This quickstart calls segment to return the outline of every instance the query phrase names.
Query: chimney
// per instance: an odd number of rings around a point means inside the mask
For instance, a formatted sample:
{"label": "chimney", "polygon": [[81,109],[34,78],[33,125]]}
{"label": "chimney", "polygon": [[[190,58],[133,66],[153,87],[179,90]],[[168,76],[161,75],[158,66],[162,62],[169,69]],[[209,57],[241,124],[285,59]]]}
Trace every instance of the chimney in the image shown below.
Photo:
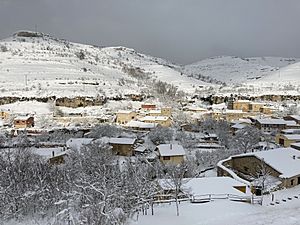
{"label": "chimney", "polygon": [[55,155],[54,151],[52,151],[52,157],[56,156]]}
{"label": "chimney", "polygon": [[172,144],[170,144],[170,150],[172,150]]}

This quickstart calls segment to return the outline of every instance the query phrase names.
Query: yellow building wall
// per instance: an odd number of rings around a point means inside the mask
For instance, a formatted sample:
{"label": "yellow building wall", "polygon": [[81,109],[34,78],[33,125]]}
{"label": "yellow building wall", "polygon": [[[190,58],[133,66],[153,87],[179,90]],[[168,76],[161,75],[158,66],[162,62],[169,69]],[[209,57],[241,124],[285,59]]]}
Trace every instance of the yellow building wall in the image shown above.
{"label": "yellow building wall", "polygon": [[[283,134],[277,134],[275,138],[275,141],[276,143],[281,145],[284,147],[290,147],[291,145],[292,144],[297,142],[299,141],[291,140],[287,139]],[[283,144],[284,145],[280,144],[280,140],[284,141],[283,142]]]}
{"label": "yellow building wall", "polygon": [[244,112],[248,112],[250,107],[250,102],[234,102],[233,105],[233,110],[242,110]]}
{"label": "yellow building wall", "polygon": [[245,115],[244,113],[226,113],[225,118],[228,122],[229,122],[243,118]]}
{"label": "yellow building wall", "polygon": [[250,110],[253,112],[260,112],[261,110],[264,106],[263,104],[257,104],[253,103],[251,104],[250,105]]}
{"label": "yellow building wall", "polygon": [[133,150],[132,145],[126,145],[122,144],[124,145],[118,144],[112,144],[113,148],[113,150],[117,155],[126,156],[132,156],[133,154]]}
{"label": "yellow building wall", "polygon": [[161,111],[162,116],[166,116],[171,117],[172,113],[172,109],[168,107],[164,108],[162,108]]}
{"label": "yellow building wall", "polygon": [[0,118],[4,120],[7,120],[9,117],[9,113],[4,111],[0,111]]}
{"label": "yellow building wall", "polygon": [[136,118],[136,113],[134,112],[130,112],[132,113],[117,113],[116,116],[117,114],[117,118],[116,122],[120,124],[125,124]]}
{"label": "yellow building wall", "polygon": [[150,123],[156,123],[164,127],[170,127],[171,125],[171,120],[169,119],[165,121],[157,120],[158,121],[154,120],[156,121],[150,120],[146,120],[143,122]]}
{"label": "yellow building wall", "polygon": [[164,160],[162,156],[160,156],[160,161],[165,164],[170,163],[175,164],[179,164],[183,162],[184,161],[184,157],[182,156],[170,156],[170,160]]}

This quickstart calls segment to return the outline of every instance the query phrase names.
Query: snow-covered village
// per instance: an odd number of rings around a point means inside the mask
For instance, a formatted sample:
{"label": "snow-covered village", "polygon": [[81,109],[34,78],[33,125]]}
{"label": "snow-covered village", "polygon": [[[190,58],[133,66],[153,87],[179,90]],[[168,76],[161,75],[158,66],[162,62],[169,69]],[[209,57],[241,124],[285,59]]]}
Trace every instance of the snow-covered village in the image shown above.
{"label": "snow-covered village", "polygon": [[[115,12],[115,3],[94,0],[89,3],[67,0],[68,4],[45,0],[38,4],[25,0],[23,4],[17,1],[0,1],[0,56],[0,224],[7,225],[247,225],[300,225],[300,147],[300,49],[289,46],[294,43],[287,37],[275,38],[267,44],[262,44],[255,35],[253,44],[239,28],[246,26],[255,33],[258,26],[267,26],[270,21],[281,19],[282,27],[296,37],[300,37],[300,32],[288,27],[300,20],[296,9],[300,7],[300,2],[274,4],[255,0],[251,3],[237,3],[231,0],[225,4],[220,1],[206,3],[158,2],[118,2],[122,9]],[[257,8],[272,6],[278,11],[287,6],[291,12],[283,14],[292,20],[270,14],[268,18]],[[214,19],[208,22],[207,10],[219,19],[225,14],[234,26]],[[188,20],[196,22],[206,31],[207,37],[187,25]],[[184,30],[187,40],[178,34],[171,26],[176,23]],[[229,42],[223,27],[230,28],[235,36],[233,43]],[[261,25],[251,21],[249,10],[257,16]],[[193,35],[205,44],[198,47],[194,44]],[[179,12],[186,16],[186,21],[178,18]],[[286,46],[279,45],[281,39],[286,40]],[[202,15],[190,14],[201,9]],[[268,37],[267,31],[261,31],[263,36]],[[216,31],[211,31],[208,27],[215,26]],[[164,20],[169,27],[159,24]],[[74,23],[66,25],[70,18]],[[79,11],[84,19],[80,21]],[[214,38],[215,34],[223,39]],[[231,9],[234,4],[237,11]]]}

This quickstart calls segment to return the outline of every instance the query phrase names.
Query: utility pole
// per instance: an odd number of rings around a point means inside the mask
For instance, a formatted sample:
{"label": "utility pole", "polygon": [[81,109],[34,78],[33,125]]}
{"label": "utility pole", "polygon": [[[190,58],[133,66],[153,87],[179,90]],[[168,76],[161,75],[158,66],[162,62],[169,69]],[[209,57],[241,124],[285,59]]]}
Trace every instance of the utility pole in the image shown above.
{"label": "utility pole", "polygon": [[25,85],[27,88],[27,74],[23,75],[25,76]]}

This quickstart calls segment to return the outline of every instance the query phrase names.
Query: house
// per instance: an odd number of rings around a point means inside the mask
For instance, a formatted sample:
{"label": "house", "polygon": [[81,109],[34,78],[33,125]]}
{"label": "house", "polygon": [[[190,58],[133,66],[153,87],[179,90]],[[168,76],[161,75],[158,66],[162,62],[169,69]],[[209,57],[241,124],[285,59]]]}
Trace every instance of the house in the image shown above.
{"label": "house", "polygon": [[276,113],[276,108],[275,108],[271,106],[264,106],[260,108],[260,112],[263,114],[270,115],[274,114],[275,111]]}
{"label": "house", "polygon": [[27,128],[34,127],[34,117],[29,115],[25,116],[19,116],[14,119],[13,124],[14,122],[14,127],[17,128]]}
{"label": "house", "polygon": [[297,121],[291,120],[285,120],[286,124],[286,129],[299,129],[300,127],[300,125],[295,122]]}
{"label": "house", "polygon": [[0,110],[0,119],[5,120],[9,119],[10,113],[7,111]]}
{"label": "house", "polygon": [[223,117],[226,121],[230,122],[236,120],[242,119],[246,114],[244,111],[240,110],[226,110],[222,112],[223,116]]}
{"label": "house", "polygon": [[171,121],[170,117],[164,116],[146,116],[142,118],[140,118],[140,121],[147,123],[155,123],[160,125],[164,127],[170,127],[171,125]]}
{"label": "house", "polygon": [[136,139],[134,138],[109,138],[109,143],[112,147],[113,152],[118,155],[123,156],[130,156],[134,155],[134,145],[136,141]]}
{"label": "house", "polygon": [[197,113],[198,112],[207,112],[208,110],[204,108],[193,106],[187,106],[186,108],[185,106],[183,110],[185,111]]}
{"label": "house", "polygon": [[255,124],[256,127],[260,130],[264,132],[277,132],[282,130],[286,128],[286,121],[282,119],[274,119],[271,118],[267,119],[256,119]]}
{"label": "house", "polygon": [[247,100],[236,100],[238,101],[234,101],[232,104],[232,109],[235,110],[242,110],[244,112],[249,112],[250,110],[250,105],[251,101]]}
{"label": "house", "polygon": [[162,107],[161,110],[161,115],[164,116],[171,117],[172,115],[172,108],[170,107]]}
{"label": "house", "polygon": [[141,109],[144,110],[152,110],[156,109],[156,105],[151,103],[145,103],[141,105]]}
{"label": "house", "polygon": [[249,111],[258,113],[262,111],[261,110],[265,105],[265,103],[257,102],[250,102],[249,107]]}
{"label": "house", "polygon": [[135,130],[142,131],[149,131],[157,127],[159,125],[156,123],[148,123],[139,121],[135,121],[133,120],[124,125],[124,127]]}
{"label": "house", "polygon": [[202,138],[205,142],[210,143],[219,143],[219,139],[217,134],[213,133],[211,133],[205,132]]}
{"label": "house", "polygon": [[300,142],[300,134],[284,134],[280,133],[276,135],[275,142],[280,145],[284,147],[290,147],[291,145],[291,144],[295,143]]}
{"label": "house", "polygon": [[185,151],[181,145],[175,144],[161,144],[156,147],[156,151],[158,152],[159,158],[162,163],[168,163],[179,164],[183,162],[184,160],[185,155]]}
{"label": "house", "polygon": [[126,124],[132,120],[135,120],[137,115],[136,112],[128,110],[121,110],[116,113],[116,123],[121,124]]}
{"label": "house", "polygon": [[80,151],[81,148],[86,145],[91,144],[94,139],[92,138],[69,138],[71,139],[67,140],[66,144],[67,148],[72,149],[78,151]]}
{"label": "house", "polygon": [[285,120],[290,121],[294,121],[298,124],[300,124],[300,115],[289,115],[282,118]]}
{"label": "house", "polygon": [[156,109],[154,110],[150,110],[148,114],[150,116],[162,116],[162,111],[160,109]]}
{"label": "house", "polygon": [[32,153],[33,153],[40,156],[46,160],[52,165],[57,164],[61,164],[65,162],[66,158],[70,152],[70,150],[68,150],[64,147],[58,147],[54,148],[34,148],[32,149]]}
{"label": "house", "polygon": [[150,116],[164,116],[171,117],[172,111],[170,107],[164,107],[160,109],[150,110],[148,114]]}
{"label": "house", "polygon": [[220,120],[225,120],[229,122],[236,120],[237,120],[241,119],[247,115],[244,111],[240,110],[234,110],[224,109],[222,110],[216,109],[211,112],[207,113],[205,117],[207,118],[211,118],[211,119],[219,121]]}
{"label": "house", "polygon": [[273,150],[255,152],[247,153],[229,157],[228,159],[220,161],[218,164],[218,176],[237,176],[237,179],[242,179],[250,181],[254,181],[254,176],[261,174],[260,176],[263,176],[262,172],[258,169],[264,166],[268,172],[268,176],[272,177],[273,185],[275,186],[289,188],[300,184],[300,151],[292,148],[278,148]]}
{"label": "house", "polygon": [[241,118],[242,119],[235,120],[231,122],[232,126],[231,124],[231,130],[234,135],[235,133],[235,132],[244,128],[247,126],[250,126],[252,123],[253,122],[249,119]]}

